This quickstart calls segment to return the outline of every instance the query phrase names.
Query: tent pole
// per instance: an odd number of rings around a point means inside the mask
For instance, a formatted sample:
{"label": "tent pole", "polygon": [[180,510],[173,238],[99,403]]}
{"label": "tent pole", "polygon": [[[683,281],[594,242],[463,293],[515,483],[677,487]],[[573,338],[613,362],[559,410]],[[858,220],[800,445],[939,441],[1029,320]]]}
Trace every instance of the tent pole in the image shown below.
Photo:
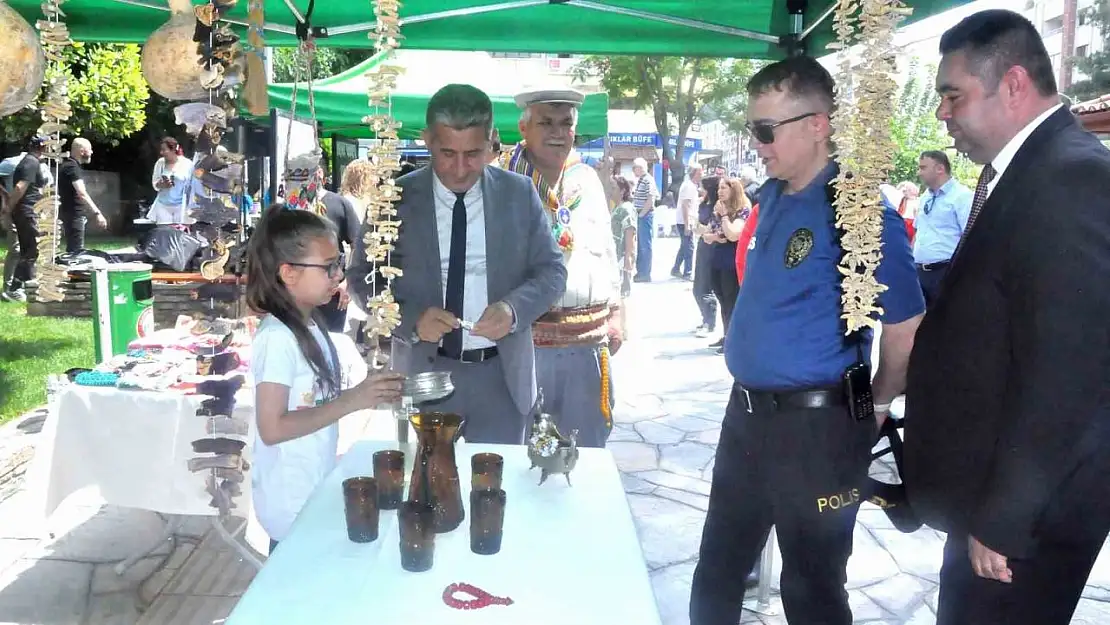
{"label": "tent pole", "polygon": [[299,10],[293,3],[292,0],[284,0],[285,4],[289,10],[299,23],[304,23],[305,21],[303,14]]}
{"label": "tent pole", "polygon": [[808,4],[808,0],[786,0],[786,4],[789,18],[789,33],[779,38],[778,43],[785,51],[787,56],[798,56],[806,54],[806,43],[802,37],[804,14]]}
{"label": "tent pole", "polygon": [[838,0],[833,0],[825,11],[812,23],[801,32],[800,39],[804,40],[810,36],[814,30],[833,15],[839,3]]}

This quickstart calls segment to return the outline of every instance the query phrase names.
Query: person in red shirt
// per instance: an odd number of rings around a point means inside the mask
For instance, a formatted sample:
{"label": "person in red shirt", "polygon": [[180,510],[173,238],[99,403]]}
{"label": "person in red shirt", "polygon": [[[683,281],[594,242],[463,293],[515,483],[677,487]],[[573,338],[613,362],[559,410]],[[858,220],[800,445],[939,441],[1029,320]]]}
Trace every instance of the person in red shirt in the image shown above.
{"label": "person in red shirt", "polygon": [[742,285],[744,277],[745,262],[747,253],[753,242],[757,221],[759,209],[759,205],[754,203],[749,216],[745,223],[737,242],[736,253],[736,263],[738,282]]}

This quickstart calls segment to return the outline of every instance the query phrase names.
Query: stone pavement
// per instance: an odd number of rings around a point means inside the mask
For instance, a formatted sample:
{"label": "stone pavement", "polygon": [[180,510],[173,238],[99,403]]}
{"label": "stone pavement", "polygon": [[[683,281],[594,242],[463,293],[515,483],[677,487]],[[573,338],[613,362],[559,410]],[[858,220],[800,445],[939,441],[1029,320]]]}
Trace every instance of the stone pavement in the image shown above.
{"label": "stone pavement", "polygon": [[[630,340],[614,360],[614,388],[618,402],[610,447],[621,469],[664,625],[687,625],[689,590],[707,504],[714,453],[730,384],[723,358],[706,347],[711,340],[694,338],[692,331],[698,321],[690,283],[668,278],[676,247],[675,239],[656,240],[656,283],[634,285],[629,308]],[[159,598],[142,623],[165,624],[178,621],[163,614],[188,612],[207,623],[221,621],[207,614],[226,614],[249,578],[214,550],[196,547],[205,531],[204,520],[186,526],[182,539],[167,543],[120,578],[112,570],[112,563],[157,538],[162,526],[155,514],[100,505],[94,493],[83,493],[66,500],[45,528],[29,520],[29,494],[22,479],[22,462],[32,455],[40,415],[0,427],[0,623],[31,625],[136,625],[142,608]],[[857,624],[930,625],[935,622],[936,584],[944,536],[928,528],[906,535],[892,528],[881,511],[866,503],[861,509],[848,573],[850,598]],[[1105,554],[1097,563],[1072,624],[1110,623],[1110,557]],[[742,623],[782,625],[785,618],[745,613]],[[874,474],[889,472],[889,465],[875,464]],[[211,562],[221,562],[220,571],[212,571]],[[773,576],[777,588],[778,566]]]}
{"label": "stone pavement", "polygon": [[[654,283],[634,285],[629,305],[631,341],[613,358],[615,391],[618,403],[610,446],[622,473],[664,625],[688,625],[688,600],[709,493],[714,453],[731,383],[722,357],[706,346],[711,340],[694,338],[693,330],[700,321],[689,282],[669,278],[676,249],[676,239],[655,239]],[[860,510],[848,572],[849,597],[856,623],[914,625],[934,624],[938,574],[945,536],[927,527],[908,535],[893,528],[882,511],[867,503]],[[1089,625],[1110,623],[1110,550],[1103,550],[1072,623]],[[780,610],[779,616],[759,616],[746,611],[742,623],[786,624]],[[893,465],[881,462],[874,464],[872,474],[886,480]],[[772,587],[777,595],[779,563],[777,553]]]}

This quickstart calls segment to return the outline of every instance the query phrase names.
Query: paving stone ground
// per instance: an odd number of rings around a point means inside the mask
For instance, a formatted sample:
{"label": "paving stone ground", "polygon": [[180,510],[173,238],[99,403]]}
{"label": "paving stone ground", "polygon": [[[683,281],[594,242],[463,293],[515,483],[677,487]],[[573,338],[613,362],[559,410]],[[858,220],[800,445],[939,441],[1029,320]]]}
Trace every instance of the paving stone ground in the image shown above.
{"label": "paving stone ground", "polygon": [[[730,384],[723,358],[707,347],[710,340],[695,338],[692,331],[698,321],[690,283],[668,278],[676,247],[674,239],[656,240],[656,283],[635,285],[629,308],[631,339],[614,359],[614,387],[618,402],[610,446],[621,470],[664,625],[686,625],[689,593],[708,497],[715,450]],[[166,544],[120,578],[111,570],[112,563],[157,537],[162,527],[154,514],[99,505],[94,493],[75,496],[66,501],[46,526],[30,520],[30,494],[15,470],[0,462],[0,622],[27,625],[135,625],[141,608],[169,584],[205,530],[204,519],[184,530],[194,538]],[[943,536],[928,528],[906,535],[892,528],[881,511],[867,504],[861,508],[848,574],[851,603],[857,624],[933,625]],[[1072,625],[1110,624],[1110,558],[1105,550],[1094,569]],[[33,447],[37,418],[0,428],[0,460]],[[787,623],[782,616],[761,616],[748,612],[742,623],[777,625]],[[197,607],[216,601],[226,614],[229,598],[221,596],[196,596]],[[877,475],[891,470],[879,463],[872,469]],[[771,589],[778,589],[776,565]]]}

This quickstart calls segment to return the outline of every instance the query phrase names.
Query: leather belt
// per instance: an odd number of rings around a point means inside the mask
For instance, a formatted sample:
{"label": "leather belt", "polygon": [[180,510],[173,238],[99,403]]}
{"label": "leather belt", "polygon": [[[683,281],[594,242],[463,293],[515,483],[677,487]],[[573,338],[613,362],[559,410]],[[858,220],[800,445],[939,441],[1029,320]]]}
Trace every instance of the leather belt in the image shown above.
{"label": "leather belt", "polygon": [[817,409],[844,406],[848,405],[845,391],[840,387],[833,387],[795,391],[764,391],[745,388],[739,384],[735,384],[734,390],[739,396],[743,397],[746,404],[747,413],[762,412],[774,412],[786,410],[811,409]]}
{"label": "leather belt", "polygon": [[441,347],[437,350],[438,354],[442,357],[460,361],[466,363],[480,363],[491,359],[497,356],[499,352],[497,346],[491,346],[491,347],[480,349],[464,350],[459,357],[452,357]]}
{"label": "leather belt", "polygon": [[926,272],[931,271],[942,269],[948,266],[951,261],[941,261],[941,262],[921,264],[916,264],[917,268]]}

